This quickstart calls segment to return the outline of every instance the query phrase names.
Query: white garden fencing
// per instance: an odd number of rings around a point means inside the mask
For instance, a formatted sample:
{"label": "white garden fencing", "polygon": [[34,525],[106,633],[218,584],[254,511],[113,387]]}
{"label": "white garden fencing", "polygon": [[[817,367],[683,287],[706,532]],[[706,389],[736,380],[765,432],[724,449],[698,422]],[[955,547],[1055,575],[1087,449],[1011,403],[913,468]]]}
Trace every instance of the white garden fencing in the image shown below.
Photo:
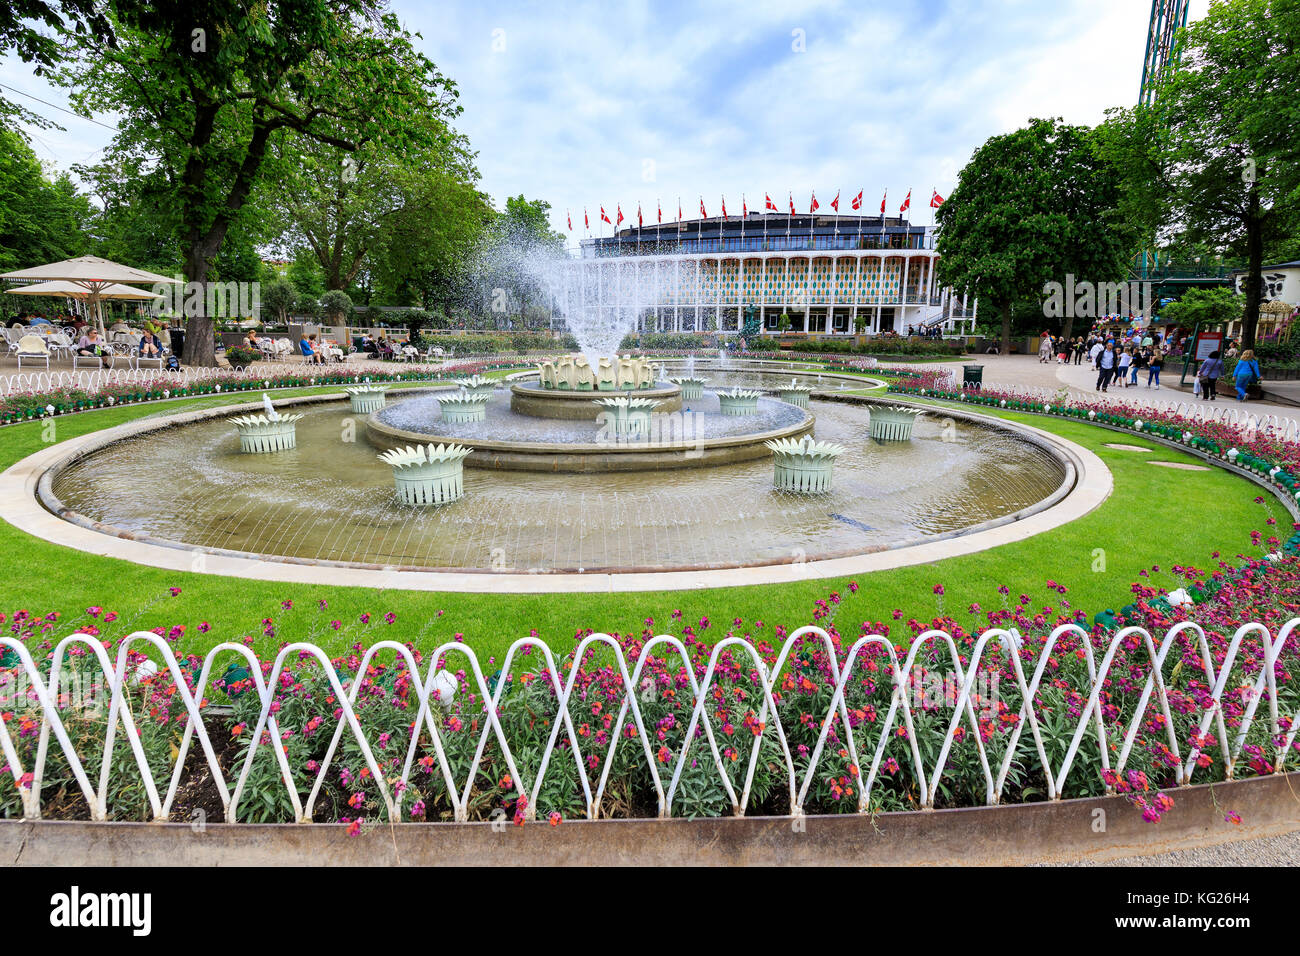
{"label": "white garden fencing", "polygon": [[[567,674],[558,670],[551,648],[535,637],[517,640],[506,654],[495,690],[490,691],[474,649],[460,643],[444,643],[418,668],[410,649],[394,641],[380,641],[365,651],[355,672],[363,675],[377,654],[390,652],[419,678],[412,690],[416,712],[400,778],[403,789],[410,780],[418,742],[426,731],[458,820],[465,820],[485,750],[492,739],[531,812],[563,731],[577,766],[588,818],[599,818],[615,747],[622,745],[642,749],[662,817],[673,816],[683,769],[693,748],[708,746],[722,791],[735,814],[746,812],[763,738],[779,745],[792,816],[801,816],[833,724],[856,767],[863,767],[844,696],[858,659],[869,648],[879,648],[879,680],[893,683],[888,712],[880,723],[857,789],[858,811],[867,813],[887,742],[905,727],[921,807],[932,807],[960,727],[978,749],[987,805],[998,803],[1014,759],[1025,760],[1025,748],[1016,749],[1023,731],[1030,732],[1049,800],[1069,796],[1072,767],[1085,748],[1099,757],[1102,768],[1123,774],[1143,723],[1154,707],[1164,725],[1179,787],[1196,783],[1200,752],[1177,738],[1162,668],[1182,631],[1197,646],[1210,692],[1195,720],[1200,733],[1217,732],[1224,775],[1231,779],[1252,725],[1266,721],[1275,772],[1283,771],[1300,727],[1295,714],[1281,715],[1275,666],[1299,618],[1288,621],[1275,635],[1262,623],[1243,624],[1233,635],[1218,665],[1204,630],[1193,622],[1171,628],[1159,643],[1145,628],[1125,627],[1094,648],[1088,639],[1079,641],[1089,682],[1068,750],[1059,763],[1049,762],[1042,738],[1044,715],[1034,702],[1058,641],[1066,634],[1088,634],[1075,624],[1056,627],[1032,660],[1009,653],[1020,703],[1018,723],[1006,741],[1004,758],[991,761],[981,738],[973,697],[987,649],[1023,647],[1017,631],[991,628],[978,637],[964,666],[956,641],[945,631],[931,630],[916,636],[902,661],[893,643],[880,636],[859,637],[840,660],[832,698],[806,769],[798,774],[773,695],[792,655],[806,638],[836,660],[830,636],[818,626],[801,627],[788,637],[770,668],[750,642],[733,636],[717,642],[701,676],[691,665],[687,649],[676,636],[649,638],[631,668],[620,644],[608,635],[595,633],[580,642]],[[354,708],[361,682],[342,680],[321,648],[309,643],[290,643],[278,653],[266,674],[254,653],[242,644],[222,643],[207,653],[191,694],[173,650],[160,636],[140,630],[119,643],[115,665],[99,640],[72,633],[54,646],[47,676],[42,674],[24,642],[0,636],[0,651],[14,649],[21,662],[12,679],[25,679],[30,706],[39,710],[40,740],[32,767],[21,764],[10,727],[0,720],[0,752],[16,781],[30,770],[34,779],[22,790],[24,817],[39,818],[51,735],[64,754],[94,820],[107,819],[111,753],[123,737],[135,756],[155,818],[167,819],[176,797],[186,758],[196,738],[230,820],[235,819],[258,748],[271,745],[298,822],[308,820],[344,734],[352,734],[392,815],[399,816],[393,790],[362,731]],[[625,688],[637,688],[651,655],[686,664],[693,709],[683,742],[661,774],[636,693],[624,693],[614,727],[622,728],[630,714],[637,740],[613,733],[599,780],[589,779],[571,712],[579,669],[597,651],[612,660]],[[304,804],[292,783],[293,771],[282,747],[265,743],[282,739],[272,703],[286,664],[308,657],[316,659],[340,704],[331,744]],[[154,780],[124,697],[135,679],[127,652],[143,647],[177,684],[177,696],[189,716],[169,780]],[[512,666],[524,652],[541,656],[558,704],[534,779],[525,781],[514,758],[520,747],[542,743],[507,739],[497,715]],[[750,661],[761,732],[755,735],[739,792],[726,771],[708,708],[724,651]],[[65,659],[76,651],[95,661],[111,692],[98,786],[91,782],[57,708]],[[227,717],[201,711],[218,657],[247,665],[261,706],[250,750],[233,784],[222,773],[213,748],[211,732],[229,733]],[[440,721],[448,654],[463,654],[481,701],[491,700],[471,766],[462,780],[453,779]],[[1122,642],[1136,635],[1148,670],[1134,714],[1121,740],[1108,738],[1100,698]],[[950,671],[959,687],[943,737],[918,741],[914,719],[916,678],[937,665]],[[1229,694],[1242,708],[1241,723],[1229,734],[1221,704]],[[1244,667],[1238,656],[1246,642],[1258,666]],[[927,767],[921,752],[938,755]],[[1113,679],[1132,679],[1130,668]]]}

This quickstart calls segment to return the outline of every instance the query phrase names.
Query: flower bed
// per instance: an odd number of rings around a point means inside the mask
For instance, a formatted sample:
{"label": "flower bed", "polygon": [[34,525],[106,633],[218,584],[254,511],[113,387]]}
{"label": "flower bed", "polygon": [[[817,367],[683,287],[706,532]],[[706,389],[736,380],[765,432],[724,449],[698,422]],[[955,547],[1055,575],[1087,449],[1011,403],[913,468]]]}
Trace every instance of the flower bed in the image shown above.
{"label": "flower bed", "polygon": [[0,425],[31,421],[47,416],[60,415],[133,403],[237,392],[356,384],[361,383],[439,381],[518,366],[507,364],[468,363],[444,368],[415,367],[392,373],[367,370],[364,375],[335,372],[308,374],[278,372],[269,374],[231,372],[194,383],[163,375],[153,379],[135,382],[106,384],[94,391],[66,388],[7,395],[0,399]]}
{"label": "flower bed", "polygon": [[1140,407],[1113,400],[1082,402],[1063,397],[1055,401],[1027,398],[1020,393],[993,389],[970,392],[952,388],[950,376],[931,372],[916,375],[888,386],[889,392],[1012,411],[1026,412],[1101,424],[1181,444],[1259,476],[1295,501],[1300,501],[1300,443],[1283,438],[1276,429],[1259,427],[1248,422],[1241,424],[1198,418],[1152,407]]}
{"label": "flower bed", "polygon": [[[557,661],[536,635],[515,644],[503,660],[480,661],[437,614],[412,638],[391,614],[337,622],[325,601],[260,622],[266,639],[341,631],[357,638],[350,651],[330,660],[312,644],[283,644],[275,661],[257,659],[251,637],[214,648],[205,659],[172,651],[186,633],[182,624],[128,637],[116,614],[93,606],[78,623],[21,611],[9,617],[0,659],[0,815],[71,819],[230,818],[241,821],[338,820],[359,828],[381,820],[529,819],[871,812],[1125,793],[1150,821],[1172,805],[1171,787],[1282,771],[1296,746],[1293,718],[1300,703],[1300,652],[1293,629],[1300,604],[1300,565],[1293,553],[1207,569],[1179,567],[1163,573],[1184,587],[1163,596],[1146,571],[1118,620],[1088,624],[1085,610],[1071,607],[1066,586],[1047,580],[1045,604],[1000,588],[991,608],[944,609],[942,584],[933,587],[938,613],[929,623],[894,614],[843,628],[838,592],[816,602],[809,626],[793,632],[755,620],[642,622],[638,631],[603,637],[579,630],[576,650]],[[48,688],[56,650],[60,660],[58,725],[78,756],[70,761],[56,731],[40,774],[34,772],[48,718],[19,647]],[[118,726],[103,806],[95,798],[111,710],[105,674],[117,674],[131,725]],[[426,638],[448,641],[429,656]],[[75,623],[75,637],[55,643]]]}

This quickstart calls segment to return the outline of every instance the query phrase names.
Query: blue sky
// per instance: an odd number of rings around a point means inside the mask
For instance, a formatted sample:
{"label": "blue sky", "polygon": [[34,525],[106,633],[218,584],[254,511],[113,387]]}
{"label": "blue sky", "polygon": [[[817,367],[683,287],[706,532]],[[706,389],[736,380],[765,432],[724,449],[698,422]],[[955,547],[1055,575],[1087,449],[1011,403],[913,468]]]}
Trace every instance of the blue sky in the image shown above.
{"label": "blue sky", "polygon": [[[639,201],[649,223],[660,199],[666,220],[674,219],[679,195],[685,217],[697,216],[701,194],[711,216],[725,194],[729,214],[739,213],[743,192],[751,209],[761,209],[765,191],[784,209],[789,191],[803,212],[814,188],[824,211],[839,189],[843,207],[862,188],[866,210],[875,211],[886,188],[892,215],[911,186],[915,221],[927,221],[931,187],[946,195],[971,152],[990,136],[1015,128],[1032,116],[1062,115],[1069,122],[1096,124],[1108,107],[1136,101],[1149,6],[1142,0],[751,0],[587,2],[576,0],[445,0],[436,4],[394,0],[391,5],[439,68],[459,83],[464,113],[458,123],[477,151],[483,187],[500,209],[507,194],[546,199],[553,205],[553,226],[564,231],[566,208],[580,233],[584,205],[595,227],[602,202],[613,216],[616,203],[632,221]],[[27,101],[31,107],[59,120],[67,131],[32,131],[38,156],[61,167],[91,160],[113,134],[107,129]],[[0,82],[62,105],[67,99],[13,58],[0,61]],[[1192,18],[1203,15],[1209,0],[1192,0]]]}

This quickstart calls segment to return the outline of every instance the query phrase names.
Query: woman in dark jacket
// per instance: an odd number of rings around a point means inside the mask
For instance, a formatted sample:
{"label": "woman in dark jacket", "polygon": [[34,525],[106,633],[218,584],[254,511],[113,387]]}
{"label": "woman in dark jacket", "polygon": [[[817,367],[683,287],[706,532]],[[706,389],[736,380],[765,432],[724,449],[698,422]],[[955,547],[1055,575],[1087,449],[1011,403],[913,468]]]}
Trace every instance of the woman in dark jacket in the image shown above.
{"label": "woman in dark jacket", "polygon": [[1223,367],[1219,350],[1214,350],[1202,364],[1196,375],[1200,383],[1203,397],[1207,400],[1215,400],[1217,396],[1216,388],[1217,382],[1223,371]]}

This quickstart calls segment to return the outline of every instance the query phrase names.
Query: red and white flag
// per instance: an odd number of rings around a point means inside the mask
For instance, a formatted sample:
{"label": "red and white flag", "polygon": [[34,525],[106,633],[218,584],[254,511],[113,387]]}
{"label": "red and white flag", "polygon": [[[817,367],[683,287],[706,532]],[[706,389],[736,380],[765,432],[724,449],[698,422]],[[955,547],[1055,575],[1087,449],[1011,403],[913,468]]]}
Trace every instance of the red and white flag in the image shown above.
{"label": "red and white flag", "polygon": [[600,217],[604,222],[613,224],[611,220],[608,216],[602,204],[600,208]]}
{"label": "red and white flag", "polygon": [[679,198],[678,206],[678,210],[677,221],[681,222],[683,217],[681,203]]}
{"label": "red and white flag", "polygon": [[657,221],[660,225],[662,222],[662,211],[661,202],[657,199]]}
{"label": "red and white flag", "polygon": [[725,196],[721,196],[721,214],[724,221],[727,217],[727,213],[725,203]]}
{"label": "red and white flag", "polygon": [[942,197],[932,188],[932,196],[929,207],[937,209],[944,203],[945,199]]}
{"label": "red and white flag", "polygon": [[707,214],[705,205],[701,196],[700,201],[700,213],[702,218],[707,218]]}
{"label": "red and white flag", "polygon": [[900,214],[901,214],[909,210],[910,207],[911,191],[910,187],[908,194],[900,208]]}
{"label": "red and white flag", "polygon": [[638,204],[638,226],[640,229],[643,225],[642,216],[642,212],[641,207],[639,202]]}
{"label": "red and white flag", "polygon": [[572,226],[571,215],[567,209],[566,211],[566,218],[568,230],[571,232],[573,228]]}
{"label": "red and white flag", "polygon": [[836,196],[830,205],[838,214],[839,208],[839,201],[840,193],[838,189]]}
{"label": "red and white flag", "polygon": [[621,222],[625,219],[621,211],[621,203],[617,205],[617,221],[615,225],[621,224]]}
{"label": "red and white flag", "polygon": [[857,210],[861,208],[863,199],[863,192],[861,189],[858,194],[854,198],[851,203],[851,209]]}
{"label": "red and white flag", "polygon": [[742,192],[742,219],[747,218],[747,206],[744,194]]}
{"label": "red and white flag", "polygon": [[584,229],[589,229],[589,220],[587,211],[584,206],[583,222],[584,220]]}
{"label": "red and white flag", "polygon": [[778,208],[772,200],[771,201],[770,194],[765,194],[765,211],[779,212]]}
{"label": "red and white flag", "polygon": [[884,215],[886,210],[887,194],[887,188],[882,198],[880,212],[882,216]]}
{"label": "red and white flag", "polygon": [[816,212],[819,207],[818,203],[815,196],[815,191],[813,191],[811,195],[810,206],[810,214]]}
{"label": "red and white flag", "polygon": [[796,213],[795,207],[793,202],[792,193],[789,196],[789,205],[790,213],[793,217]]}

